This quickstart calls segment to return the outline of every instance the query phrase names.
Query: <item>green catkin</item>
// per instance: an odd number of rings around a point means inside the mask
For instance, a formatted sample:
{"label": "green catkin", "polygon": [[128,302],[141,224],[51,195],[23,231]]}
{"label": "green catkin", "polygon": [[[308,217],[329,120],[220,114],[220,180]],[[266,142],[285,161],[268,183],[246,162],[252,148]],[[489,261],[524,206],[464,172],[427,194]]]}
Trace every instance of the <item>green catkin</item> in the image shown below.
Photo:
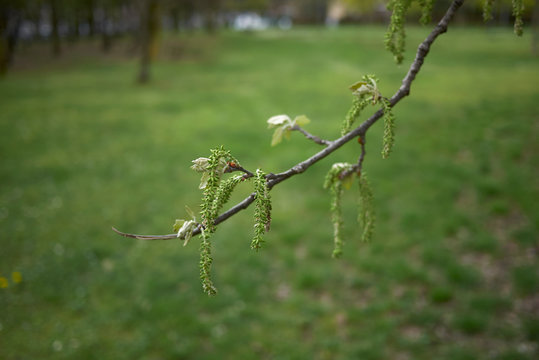
{"label": "green catkin", "polygon": [[[358,120],[361,113],[368,105],[375,105],[379,98],[379,92],[377,88],[377,84],[378,80],[374,75],[363,75],[360,82],[364,82],[366,86],[370,87],[370,91],[359,93],[355,92],[359,89],[351,87],[350,89],[353,90],[354,97],[353,98],[352,105],[347,114],[341,126],[341,135],[345,135],[347,133],[351,130],[354,123]],[[359,84],[359,82],[353,85]],[[375,84],[373,87],[373,83]]]}
{"label": "green catkin", "polygon": [[215,295],[217,291],[211,279],[211,268],[213,260],[211,253],[211,243],[210,238],[212,233],[215,232],[215,220],[217,213],[215,203],[219,204],[223,203],[218,197],[218,193],[223,193],[223,190],[219,191],[222,173],[222,166],[223,160],[228,160],[233,159],[228,151],[221,146],[220,148],[212,149],[211,154],[208,160],[208,166],[209,178],[203,193],[203,200],[201,206],[201,215],[204,228],[202,232],[202,239],[200,247],[200,277],[204,291],[209,295]]}
{"label": "green catkin", "polygon": [[512,13],[515,19],[514,24],[514,31],[517,36],[521,36],[523,32],[523,24],[522,15],[524,8],[523,4],[523,0],[512,0]]}
{"label": "green catkin", "polygon": [[383,97],[382,102],[384,113],[384,126],[383,143],[382,156],[384,159],[388,158],[392,150],[394,143],[394,130],[395,126],[394,123],[395,119],[393,114],[391,105],[388,99],[384,98]]}
{"label": "green catkin", "polygon": [[431,20],[431,16],[433,5],[434,0],[419,0],[419,4],[421,8],[421,14],[420,23],[424,25],[428,24]]}
{"label": "green catkin", "polygon": [[[338,258],[342,255],[343,241],[341,236],[343,223],[342,216],[342,209],[341,202],[343,190],[343,181],[342,174],[352,169],[353,165],[346,163],[335,163],[328,172],[325,178],[324,185],[323,184],[324,189],[329,189],[331,196],[331,204],[330,209],[331,215],[331,219],[333,226],[333,237],[334,247],[332,255],[334,258]],[[348,176],[353,176],[353,174],[349,174]]]}
{"label": "green catkin", "polygon": [[362,98],[354,97],[351,108],[349,110],[342,124],[341,129],[341,135],[343,135],[350,131],[354,123],[359,117],[361,112],[369,103],[368,99]]}
{"label": "green catkin", "polygon": [[261,170],[257,169],[254,180],[255,194],[255,214],[254,235],[251,244],[251,248],[258,251],[264,242],[263,237],[265,232],[269,231],[271,220],[271,200],[268,187],[267,186],[266,174]]}
{"label": "green catkin", "polygon": [[483,5],[483,17],[484,21],[488,21],[492,19],[492,11],[494,0],[484,0]]}
{"label": "green catkin", "polygon": [[358,221],[363,230],[362,235],[362,241],[366,242],[371,240],[374,229],[375,223],[375,216],[373,200],[373,194],[368,180],[365,173],[362,173],[358,180],[359,186],[359,208]]}
{"label": "green catkin", "polygon": [[202,235],[202,240],[200,246],[200,277],[203,289],[205,293],[211,296],[216,294],[217,290],[213,284],[211,277],[211,268],[213,260],[211,253],[211,244],[209,240],[210,234],[204,231]]}
{"label": "green catkin", "polygon": [[343,190],[341,181],[336,181],[330,188],[331,197],[332,197],[330,210],[331,212],[331,219],[333,226],[333,232],[334,248],[332,253],[332,257],[337,258],[341,257],[342,254],[343,242],[341,235],[343,222],[342,217],[342,208],[341,203]]}
{"label": "green catkin", "polygon": [[219,187],[222,173],[219,168],[221,165],[221,160],[230,157],[230,153],[222,147],[211,150],[211,154],[208,160],[208,167],[209,177],[203,193],[203,201],[201,207],[201,214],[204,227],[205,225],[206,232],[213,233],[215,229],[214,221],[216,215],[213,210],[214,210],[213,204]]}
{"label": "green catkin", "polygon": [[386,49],[390,51],[394,56],[397,64],[401,64],[404,58],[405,38],[406,36],[404,27],[406,14],[411,4],[411,0],[391,0],[388,5],[388,9],[392,12],[388,29],[385,36],[385,41]]}
{"label": "green catkin", "polygon": [[224,204],[227,203],[234,189],[241,181],[244,177],[241,175],[237,175],[232,177],[221,182],[219,186],[216,191],[215,198],[213,202],[212,209],[212,216],[216,217]]}

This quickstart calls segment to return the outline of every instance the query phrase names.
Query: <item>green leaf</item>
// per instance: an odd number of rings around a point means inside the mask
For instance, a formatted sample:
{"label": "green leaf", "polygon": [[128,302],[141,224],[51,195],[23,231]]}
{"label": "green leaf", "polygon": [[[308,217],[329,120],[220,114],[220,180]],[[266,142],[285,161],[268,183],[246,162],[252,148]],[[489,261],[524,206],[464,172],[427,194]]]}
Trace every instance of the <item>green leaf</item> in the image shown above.
{"label": "green leaf", "polygon": [[283,126],[279,126],[281,127],[276,128],[273,134],[272,139],[271,146],[274,146],[278,144],[282,141],[284,127]]}
{"label": "green leaf", "polygon": [[173,230],[174,232],[178,232],[181,228],[185,222],[185,220],[181,219],[176,219],[176,220],[173,226]]}
{"label": "green leaf", "polygon": [[278,115],[274,116],[267,120],[268,126],[270,129],[274,127],[281,126],[287,124],[291,124],[291,120],[289,116],[284,114],[282,115]]}
{"label": "green leaf", "polygon": [[342,179],[342,183],[345,189],[350,189],[353,184],[354,180],[354,173],[352,173],[346,176],[346,177]]}
{"label": "green leaf", "polygon": [[359,81],[349,86],[349,89],[353,92],[357,91],[359,88],[368,84],[366,81]]}
{"label": "green leaf", "polygon": [[186,211],[190,217],[194,220],[195,220],[195,216],[192,210],[186,205],[185,208]]}
{"label": "green leaf", "polygon": [[294,123],[300,126],[303,126],[309,123],[310,123],[310,119],[308,118],[304,115],[299,115],[294,119]]}
{"label": "green leaf", "polygon": [[192,161],[193,165],[190,168],[198,172],[206,172],[209,164],[209,159],[204,157],[200,157]]}
{"label": "green leaf", "polygon": [[191,225],[191,228],[186,231],[184,235],[184,241],[183,246],[186,247],[192,237],[193,231],[194,229]]}
{"label": "green leaf", "polygon": [[291,130],[288,126],[287,128],[285,128],[283,133],[285,138],[288,140],[290,139],[291,134]]}
{"label": "green leaf", "polygon": [[210,173],[208,172],[204,172],[202,175],[199,187],[199,189],[203,189],[206,188],[208,182],[210,178]]}

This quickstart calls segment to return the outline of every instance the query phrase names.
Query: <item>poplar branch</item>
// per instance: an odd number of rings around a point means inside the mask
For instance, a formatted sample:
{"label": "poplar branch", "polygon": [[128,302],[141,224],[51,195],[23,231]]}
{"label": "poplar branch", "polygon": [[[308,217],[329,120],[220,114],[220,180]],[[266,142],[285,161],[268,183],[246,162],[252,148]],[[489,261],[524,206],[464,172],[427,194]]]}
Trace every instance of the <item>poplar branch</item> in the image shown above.
{"label": "poplar branch", "polygon": [[[382,117],[385,112],[381,108],[370,117],[357,127],[341,137],[333,141],[328,141],[320,139],[322,145],[327,145],[324,149],[289,169],[283,172],[276,174],[269,174],[265,177],[268,179],[268,189],[272,189],[276,185],[291,177],[304,172],[311,166],[329,155],[351,140],[359,136],[364,139],[366,133],[370,127]],[[412,83],[415,79],[423,64],[426,56],[427,56],[433,43],[439,36],[447,31],[448,25],[465,0],[453,0],[445,14],[439,22],[423,42],[419,46],[415,58],[402,82],[402,85],[390,99],[390,106],[393,107],[405,97],[409,95]],[[250,206],[254,201],[256,193],[252,193],[243,200],[217,217],[214,223],[217,225]],[[113,227],[112,229],[120,235],[127,237],[145,240],[158,240],[177,239],[177,234],[159,235],[140,235],[121,232]],[[193,235],[200,234],[202,226],[200,223],[199,226],[193,231]],[[318,138],[311,135],[307,136],[305,131],[304,135],[316,142],[313,138]],[[358,164],[362,164],[363,160],[361,156]],[[364,156],[364,148],[362,148],[362,155]]]}
{"label": "poplar branch", "polygon": [[298,131],[302,133],[307,139],[311,140],[317,144],[327,146],[331,144],[331,141],[325,140],[311,134],[302,128],[298,125],[294,125],[291,129],[292,130]]}

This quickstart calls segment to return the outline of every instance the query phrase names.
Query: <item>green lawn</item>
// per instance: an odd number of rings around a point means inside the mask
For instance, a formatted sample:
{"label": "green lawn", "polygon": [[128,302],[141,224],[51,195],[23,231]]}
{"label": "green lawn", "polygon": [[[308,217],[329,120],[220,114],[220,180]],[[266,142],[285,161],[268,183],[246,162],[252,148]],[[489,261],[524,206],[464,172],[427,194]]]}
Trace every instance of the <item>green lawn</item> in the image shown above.
{"label": "green lawn", "polygon": [[[109,227],[137,233],[170,233],[174,220],[185,216],[184,204],[196,209],[200,201],[199,176],[189,168],[191,159],[209,155],[209,149],[224,144],[247,168],[279,173],[320,149],[297,134],[273,149],[265,121],[275,114],[306,115],[313,121],[306,129],[325,138],[335,139],[351,101],[348,86],[365,74],[376,73],[385,96],[396,91],[418,44],[428,29],[410,28],[405,64],[397,67],[383,47],[383,28],[365,27],[330,30],[311,28],[244,34],[224,32],[214,38],[199,34],[167,37],[161,59],[153,66],[153,83],[142,87],[134,84],[137,62],[119,56],[76,56],[75,45],[57,62],[35,55],[32,66],[15,70],[0,82],[0,275],[8,279],[8,288],[0,288],[0,359],[536,359],[539,351],[539,280],[537,260],[539,225],[539,59],[530,55],[530,34],[517,39],[510,29],[454,28],[438,39],[410,93],[394,110],[397,119],[395,151],[387,161],[380,158],[382,123],[369,130],[365,168],[372,183],[377,209],[377,228],[371,244],[360,243],[356,216],[355,189],[348,190],[344,202],[346,243],[342,260],[332,260],[332,228],[329,216],[329,196],[322,188],[323,176],[334,161],[356,161],[359,149],[355,142],[273,190],[273,222],[265,247],[257,253],[250,249],[253,208],[220,225],[214,237],[214,279],[220,294],[211,298],[202,293],[198,272],[198,237],[185,248],[177,241],[147,242],[119,237]],[[241,200],[252,188],[243,183],[232,200]],[[30,56],[36,47],[25,47],[20,56]],[[12,272],[21,272],[22,282],[14,283]]]}

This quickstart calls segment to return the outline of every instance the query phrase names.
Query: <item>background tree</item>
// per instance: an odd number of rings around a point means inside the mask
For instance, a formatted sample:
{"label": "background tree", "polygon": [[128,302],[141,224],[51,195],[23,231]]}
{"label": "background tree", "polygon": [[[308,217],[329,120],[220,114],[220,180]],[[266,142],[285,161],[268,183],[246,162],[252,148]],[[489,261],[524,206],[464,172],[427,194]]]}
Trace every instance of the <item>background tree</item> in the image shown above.
{"label": "background tree", "polygon": [[61,47],[60,31],[61,11],[62,7],[61,0],[49,0],[49,6],[51,26],[51,34],[52,52],[54,56],[60,56],[62,50]]}
{"label": "background tree", "polygon": [[199,10],[203,15],[204,21],[204,28],[210,33],[215,33],[219,25],[219,15],[222,5],[222,0],[201,0],[196,2]]}
{"label": "background tree", "polygon": [[158,40],[160,28],[160,4],[158,0],[144,0],[141,9],[141,23],[140,27],[141,43],[141,48],[140,69],[138,77],[138,82],[142,84],[148,82],[150,78],[150,67],[151,63],[156,57],[158,50]]}
{"label": "background tree", "polygon": [[22,1],[12,0],[1,0],[0,3],[0,77],[4,76],[13,59],[13,55],[19,34],[19,30],[22,19],[23,4]]}

